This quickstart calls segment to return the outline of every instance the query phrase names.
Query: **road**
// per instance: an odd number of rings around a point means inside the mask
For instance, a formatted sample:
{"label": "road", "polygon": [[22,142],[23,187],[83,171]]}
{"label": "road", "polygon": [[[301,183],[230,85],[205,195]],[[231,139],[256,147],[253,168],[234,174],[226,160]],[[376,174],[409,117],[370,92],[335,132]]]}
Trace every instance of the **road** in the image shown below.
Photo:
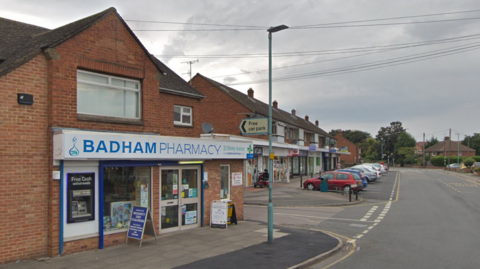
{"label": "road", "polygon": [[[480,201],[479,197],[480,183],[474,179],[459,177],[452,173],[447,173],[442,170],[398,169],[383,176],[379,182],[370,184],[361,196],[365,201],[361,204],[344,207],[304,207],[297,205],[293,207],[275,207],[274,224],[326,231],[343,240],[346,244],[343,251],[309,268],[460,268],[480,268],[480,261],[478,248],[480,235]],[[265,221],[266,207],[245,206],[245,218]]]}

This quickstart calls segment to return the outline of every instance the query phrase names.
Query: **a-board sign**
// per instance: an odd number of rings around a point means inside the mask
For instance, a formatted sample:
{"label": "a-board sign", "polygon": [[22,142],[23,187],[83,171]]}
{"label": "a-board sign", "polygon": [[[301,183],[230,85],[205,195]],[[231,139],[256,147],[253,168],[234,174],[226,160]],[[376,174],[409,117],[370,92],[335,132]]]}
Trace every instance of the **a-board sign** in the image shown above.
{"label": "a-board sign", "polygon": [[211,211],[211,227],[214,228],[226,228],[227,226],[228,214],[228,202],[226,201],[222,201],[218,200],[212,202]]}
{"label": "a-board sign", "polygon": [[136,239],[141,241],[139,246],[141,247],[143,236],[146,235],[154,236],[156,242],[156,236],[151,216],[148,210],[148,208],[144,207],[133,206],[131,214],[130,221],[127,233],[127,244],[128,242],[128,238]]}

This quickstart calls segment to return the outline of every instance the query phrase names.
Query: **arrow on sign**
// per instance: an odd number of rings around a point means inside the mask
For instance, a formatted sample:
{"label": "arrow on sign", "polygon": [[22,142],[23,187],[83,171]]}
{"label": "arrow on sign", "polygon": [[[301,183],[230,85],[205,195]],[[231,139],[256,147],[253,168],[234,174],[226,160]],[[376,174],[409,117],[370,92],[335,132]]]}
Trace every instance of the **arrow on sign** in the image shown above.
{"label": "arrow on sign", "polygon": [[247,119],[243,119],[239,127],[242,134],[243,135],[259,135],[268,134],[268,118],[251,118]]}

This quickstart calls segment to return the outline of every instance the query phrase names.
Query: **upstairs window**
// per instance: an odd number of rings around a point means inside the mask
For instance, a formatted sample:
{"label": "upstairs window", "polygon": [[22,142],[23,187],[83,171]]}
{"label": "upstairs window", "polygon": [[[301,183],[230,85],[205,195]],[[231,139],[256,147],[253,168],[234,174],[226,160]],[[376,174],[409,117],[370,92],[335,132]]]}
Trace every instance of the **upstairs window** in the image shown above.
{"label": "upstairs window", "polygon": [[192,126],[192,109],[191,107],[179,106],[175,105],[174,108],[174,123],[175,125]]}
{"label": "upstairs window", "polygon": [[77,113],[81,114],[102,116],[135,119],[140,119],[140,86],[140,81],[83,71],[77,71]]}

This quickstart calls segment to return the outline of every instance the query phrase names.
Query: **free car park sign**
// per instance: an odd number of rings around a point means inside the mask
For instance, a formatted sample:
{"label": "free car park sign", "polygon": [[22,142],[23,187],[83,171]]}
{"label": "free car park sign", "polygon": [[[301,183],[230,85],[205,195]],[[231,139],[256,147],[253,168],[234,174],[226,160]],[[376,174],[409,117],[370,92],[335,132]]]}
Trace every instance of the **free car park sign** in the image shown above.
{"label": "free car park sign", "polygon": [[251,118],[247,119],[243,119],[239,127],[242,134],[243,135],[261,135],[268,134],[268,118]]}

